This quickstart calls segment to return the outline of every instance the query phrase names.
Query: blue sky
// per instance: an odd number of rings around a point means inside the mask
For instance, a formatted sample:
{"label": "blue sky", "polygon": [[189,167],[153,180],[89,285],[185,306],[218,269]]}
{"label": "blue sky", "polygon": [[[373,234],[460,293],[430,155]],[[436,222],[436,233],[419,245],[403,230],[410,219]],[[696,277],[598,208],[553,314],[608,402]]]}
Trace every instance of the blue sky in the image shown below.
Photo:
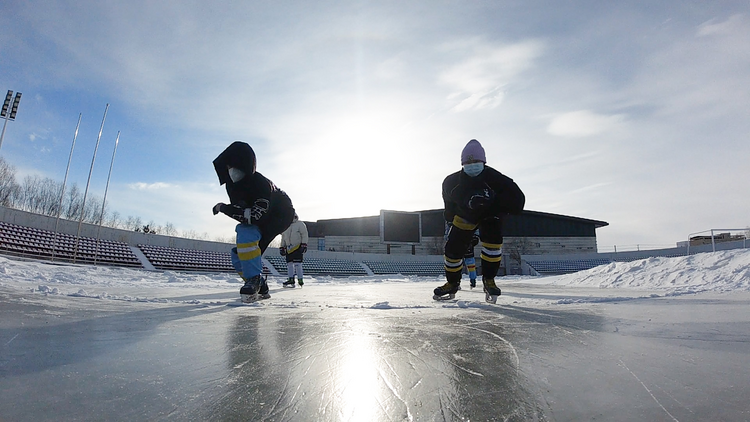
{"label": "blue sky", "polygon": [[670,245],[704,229],[749,227],[750,141],[750,5],[745,1],[407,1],[364,2],[46,1],[0,2],[0,89],[24,93],[16,121],[9,123],[0,154],[17,168],[20,177],[31,173],[63,180],[78,114],[83,116],[68,182],[84,187],[106,103],[110,104],[92,180],[91,192],[103,196],[116,134],[122,132],[107,199],[111,211],[214,236],[232,236],[233,220],[211,215],[211,207],[226,198],[210,163],[234,139],[250,143],[258,156],[258,170],[289,193],[302,220],[378,215],[381,209],[408,211],[441,208],[440,185],[446,175],[459,169],[460,150],[470,138],[477,138],[486,148],[488,164],[513,178],[527,195],[527,209],[606,221],[611,225],[598,230],[599,245]]}

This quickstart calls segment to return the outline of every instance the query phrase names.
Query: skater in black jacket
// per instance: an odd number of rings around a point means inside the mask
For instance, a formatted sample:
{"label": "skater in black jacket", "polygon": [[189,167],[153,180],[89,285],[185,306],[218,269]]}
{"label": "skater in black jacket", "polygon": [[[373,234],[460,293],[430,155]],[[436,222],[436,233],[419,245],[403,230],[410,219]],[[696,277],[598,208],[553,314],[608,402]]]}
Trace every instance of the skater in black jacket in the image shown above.
{"label": "skater in black jacket", "polygon": [[268,286],[261,276],[262,270],[262,262],[261,258],[271,241],[291,224],[295,214],[290,198],[272,182],[256,171],[256,157],[254,151],[247,143],[235,141],[220,154],[213,162],[220,184],[225,186],[231,204],[218,203],[213,208],[214,216],[220,212],[238,221],[236,228],[236,246],[231,252],[233,266],[246,283],[240,290],[241,297],[244,302],[253,302],[259,298],[269,298]]}
{"label": "skater in black jacket", "polygon": [[494,280],[501,265],[503,237],[502,230],[503,216],[507,214],[521,214],[525,203],[525,196],[513,180],[494,169],[486,165],[485,151],[477,140],[470,140],[461,153],[462,170],[447,176],[443,182],[442,193],[444,204],[444,217],[451,225],[445,247],[444,262],[447,282],[434,290],[434,300],[453,298],[459,288],[465,254],[472,241],[473,234],[478,228],[481,247],[481,264],[483,285],[487,301],[493,303],[501,293]]}

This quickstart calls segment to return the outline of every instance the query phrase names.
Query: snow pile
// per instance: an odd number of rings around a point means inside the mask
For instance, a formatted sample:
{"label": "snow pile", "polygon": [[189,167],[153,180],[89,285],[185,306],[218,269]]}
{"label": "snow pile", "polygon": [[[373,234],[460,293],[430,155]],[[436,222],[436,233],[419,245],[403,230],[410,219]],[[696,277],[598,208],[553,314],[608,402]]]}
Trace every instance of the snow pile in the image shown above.
{"label": "snow pile", "polygon": [[625,263],[612,263],[576,273],[551,278],[551,285],[590,286],[606,289],[620,288],[646,290],[666,290],[673,294],[680,294],[707,291],[725,292],[730,291],[750,291],[750,250],[743,249],[710,253],[704,253],[683,257],[670,258],[656,257]]}

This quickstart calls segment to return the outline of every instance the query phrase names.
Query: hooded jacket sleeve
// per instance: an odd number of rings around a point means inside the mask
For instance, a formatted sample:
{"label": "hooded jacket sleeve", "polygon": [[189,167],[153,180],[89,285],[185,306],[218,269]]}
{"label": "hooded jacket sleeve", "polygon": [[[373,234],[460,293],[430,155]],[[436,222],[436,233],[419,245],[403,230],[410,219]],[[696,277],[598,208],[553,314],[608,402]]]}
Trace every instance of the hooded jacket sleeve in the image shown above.
{"label": "hooded jacket sleeve", "polygon": [[495,192],[496,196],[490,208],[492,213],[496,215],[505,214],[519,214],[523,211],[525,204],[525,196],[517,184],[510,178],[500,173],[495,171],[495,173],[487,183]]}

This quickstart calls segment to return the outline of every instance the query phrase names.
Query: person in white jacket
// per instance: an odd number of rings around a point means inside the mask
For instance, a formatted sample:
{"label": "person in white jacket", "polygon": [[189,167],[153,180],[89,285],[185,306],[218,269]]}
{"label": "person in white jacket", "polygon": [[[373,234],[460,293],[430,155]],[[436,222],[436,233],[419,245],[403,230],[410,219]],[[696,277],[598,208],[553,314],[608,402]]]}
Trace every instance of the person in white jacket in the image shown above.
{"label": "person in white jacket", "polygon": [[283,283],[284,287],[295,288],[295,272],[300,287],[304,285],[303,278],[303,270],[302,265],[304,253],[307,251],[308,231],[304,222],[300,221],[296,213],[292,223],[282,234],[281,241],[280,254],[286,258],[288,273],[288,277],[287,281]]}

